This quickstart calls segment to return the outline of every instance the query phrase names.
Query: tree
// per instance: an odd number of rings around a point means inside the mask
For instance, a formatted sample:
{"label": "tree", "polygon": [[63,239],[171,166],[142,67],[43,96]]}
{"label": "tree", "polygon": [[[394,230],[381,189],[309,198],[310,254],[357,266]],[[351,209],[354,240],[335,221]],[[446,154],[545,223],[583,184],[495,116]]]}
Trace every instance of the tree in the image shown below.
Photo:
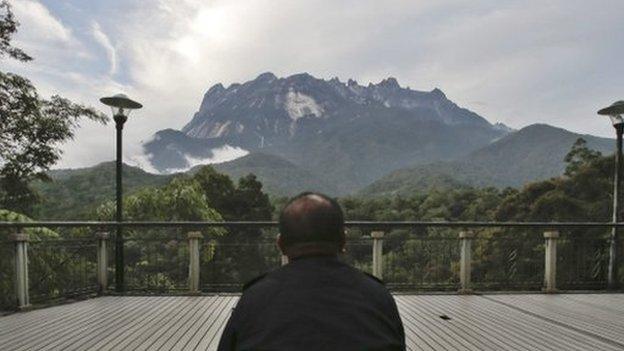
{"label": "tree", "polygon": [[263,192],[262,188],[263,186],[254,174],[250,174],[239,179],[238,186],[234,194],[235,212],[238,220],[247,220],[251,221],[260,220],[270,220],[272,214],[273,208],[267,194]]}
{"label": "tree", "polygon": [[196,181],[212,207],[216,208],[222,215],[225,220],[236,220],[235,214],[236,210],[233,203],[234,194],[236,190],[234,184],[229,176],[219,173],[209,166],[204,166],[199,169],[192,179]]}
{"label": "tree", "polygon": [[[28,79],[11,73],[0,72],[0,207],[6,208],[23,213],[30,213],[32,205],[36,199],[35,192],[27,185],[34,179],[47,180],[46,171],[59,160],[62,152],[58,145],[73,138],[82,118],[106,123],[107,117],[94,109],[55,95],[48,99],[41,98],[36,89]],[[30,61],[32,58],[18,48],[11,46],[12,35],[16,32],[19,24],[15,19],[9,3],[5,0],[0,3],[0,58],[6,57],[22,61]]]}
{"label": "tree", "polygon": [[[214,241],[214,249],[215,255],[210,270],[202,270],[202,281],[209,282],[212,286],[224,289],[235,287],[258,275],[276,267],[278,254],[274,241],[276,232],[263,230],[258,228],[230,228],[226,235]],[[267,194],[263,192],[262,183],[258,181],[254,175],[250,174],[239,179],[236,187],[229,176],[218,173],[211,166],[203,166],[191,179],[199,184],[209,203],[220,212],[224,219],[234,221],[247,221],[270,220],[273,209]]]}
{"label": "tree", "polygon": [[28,61],[33,59],[20,49],[12,46],[10,44],[12,36],[17,30],[19,24],[15,19],[7,0],[0,1],[0,57],[8,56],[21,61]]}
{"label": "tree", "polygon": [[[143,289],[170,290],[184,285],[187,279],[188,251],[186,233],[192,229],[184,228],[126,228],[125,251],[129,286]],[[124,217],[130,221],[222,221],[222,216],[210,206],[200,186],[196,181],[185,178],[176,178],[164,187],[144,189],[124,198]],[[213,260],[214,248],[213,240],[225,233],[221,228],[204,228],[203,232],[205,245],[202,249],[202,261],[207,262]],[[97,211],[98,220],[110,220],[114,218],[115,210],[115,201],[108,201],[99,207]]]}
{"label": "tree", "polygon": [[598,151],[592,150],[587,147],[587,142],[582,138],[578,138],[573,145],[569,153],[565,156],[564,160],[567,164],[565,172],[565,176],[571,176],[575,174],[579,169],[582,165],[590,163],[600,158],[603,155]]}
{"label": "tree", "polygon": [[239,179],[238,186],[235,186],[230,177],[226,175],[219,173],[209,166],[204,166],[191,178],[197,182],[211,205],[220,212],[225,220],[270,220],[272,214],[273,208],[267,194],[263,192],[263,187],[262,183],[258,181],[255,175],[250,174]]}

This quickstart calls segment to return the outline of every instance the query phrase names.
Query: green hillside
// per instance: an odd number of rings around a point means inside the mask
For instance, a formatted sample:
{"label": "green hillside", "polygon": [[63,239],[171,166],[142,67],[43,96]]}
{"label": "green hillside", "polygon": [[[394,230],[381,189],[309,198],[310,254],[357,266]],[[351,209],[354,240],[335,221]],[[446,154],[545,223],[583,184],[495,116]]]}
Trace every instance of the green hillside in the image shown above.
{"label": "green hillside", "polygon": [[251,173],[257,176],[258,180],[263,183],[265,191],[276,196],[283,196],[294,195],[303,191],[318,191],[332,194],[336,194],[336,186],[324,181],[322,176],[314,174],[297,166],[294,164],[280,157],[262,153],[253,153],[241,158],[228,162],[212,165],[215,170],[228,175],[234,180]]}
{"label": "green hillside", "polygon": [[544,124],[534,124],[504,137],[456,161],[433,163],[394,171],[374,182],[360,191],[360,195],[378,196],[409,193],[415,190],[426,190],[432,186],[443,187],[455,187],[459,185],[507,187],[519,187],[529,182],[547,179],[561,175],[565,168],[564,157],[578,138],[585,139],[589,148],[608,154],[613,152],[614,141],[610,139],[578,134]]}
{"label": "green hillside", "polygon": [[[46,182],[38,181],[31,184],[41,197],[41,202],[35,206],[34,217],[38,219],[71,219],[81,218],[104,201],[114,199],[115,195],[115,162],[105,162],[93,167],[67,170],[55,170],[48,172],[53,181]],[[145,187],[165,185],[173,176],[159,175],[148,173],[136,167],[124,165],[123,170],[123,182],[125,194],[129,194]]]}
{"label": "green hillside", "polygon": [[465,163],[451,162],[439,162],[395,171],[374,182],[357,193],[358,195],[371,196],[388,196],[401,195],[426,192],[432,189],[454,189],[469,186],[488,186],[495,182],[484,174],[483,170],[473,167],[469,164]]}

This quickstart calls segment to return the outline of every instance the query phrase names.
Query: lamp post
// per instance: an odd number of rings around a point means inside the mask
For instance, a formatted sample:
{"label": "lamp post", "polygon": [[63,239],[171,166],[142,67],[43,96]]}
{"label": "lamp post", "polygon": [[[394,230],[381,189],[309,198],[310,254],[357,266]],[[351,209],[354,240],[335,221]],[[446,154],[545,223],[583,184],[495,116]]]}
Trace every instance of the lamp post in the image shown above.
{"label": "lamp post", "polygon": [[[615,157],[614,183],[613,198],[613,210],[612,219],[613,223],[619,223],[619,214],[620,180],[621,174],[620,170],[622,162],[622,148],[624,128],[624,120],[621,115],[624,114],[624,101],[617,101],[611,105],[598,111],[598,114],[609,116],[613,125],[616,130],[617,140],[617,149]],[[609,289],[616,289],[618,286],[618,246],[619,242],[618,233],[618,228],[614,226],[611,231],[610,241],[609,256],[608,275],[607,280]]]}
{"label": "lamp post", "polygon": [[[116,126],[116,216],[115,218],[117,222],[123,222],[122,191],[122,132],[124,124],[132,110],[142,108],[141,104],[128,98],[125,94],[117,94],[113,96],[100,98],[100,101],[111,108]],[[115,242],[115,288],[117,292],[122,292],[125,290],[124,279],[124,244],[122,226],[117,227]]]}

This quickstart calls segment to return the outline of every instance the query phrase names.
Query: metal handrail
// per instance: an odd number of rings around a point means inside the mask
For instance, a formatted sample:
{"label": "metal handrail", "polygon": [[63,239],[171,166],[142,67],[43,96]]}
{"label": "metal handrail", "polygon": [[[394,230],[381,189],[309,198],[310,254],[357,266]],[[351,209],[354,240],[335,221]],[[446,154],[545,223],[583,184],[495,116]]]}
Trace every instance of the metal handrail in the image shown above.
{"label": "metal handrail", "polygon": [[[110,237],[108,233],[120,228],[183,228],[188,229],[189,275],[189,291],[196,293],[203,289],[199,282],[200,262],[200,233],[194,233],[190,229],[225,228],[234,230],[248,228],[263,229],[276,228],[278,223],[274,221],[132,221],[125,222],[108,221],[35,221],[31,222],[0,222],[0,228],[6,234],[13,234],[12,238],[16,265],[20,270],[16,270],[14,282],[18,305],[21,309],[29,304],[28,268],[26,252],[29,240],[27,228],[89,228],[96,233],[97,267],[96,271],[98,283],[96,291],[106,291],[109,267],[108,242],[120,239],[116,236]],[[384,233],[390,233],[393,229],[455,228],[459,236],[460,251],[456,253],[456,246],[449,246],[458,256],[454,262],[462,267],[458,281],[442,288],[460,287],[460,292],[471,292],[471,244],[475,239],[480,240],[478,231],[472,232],[471,228],[539,228],[540,230],[528,230],[536,234],[543,230],[543,238],[535,236],[535,239],[544,240],[544,260],[548,262],[544,269],[544,281],[546,290],[553,293],[556,289],[556,245],[559,229],[588,228],[599,228],[604,229],[624,226],[624,222],[617,223],[599,222],[507,222],[485,221],[348,221],[345,226],[355,229],[362,229],[368,241],[372,241],[372,273],[380,278],[384,269],[384,258],[382,246],[385,239],[390,248],[397,239],[392,237],[384,237]],[[397,281],[390,284],[397,288],[403,289],[415,283]],[[582,283],[603,285],[592,278]],[[48,243],[56,240],[39,240],[36,236],[32,242]],[[70,237],[63,242],[83,241],[85,240]],[[447,240],[452,238],[448,237],[441,238],[434,237],[425,240]],[[450,271],[453,262],[448,261],[446,269]],[[152,240],[151,235],[138,240]],[[42,283],[35,280],[34,289]],[[481,281],[478,286],[493,283]],[[540,279],[535,279],[531,284],[539,284]],[[213,287],[221,289],[221,281]],[[122,249],[123,241],[136,240],[130,238],[122,239]],[[64,265],[69,256],[59,264]],[[599,270],[595,275],[605,274]],[[125,272],[124,268],[115,271]],[[228,247],[226,243],[220,247]],[[600,240],[606,240],[603,235]]]}
{"label": "metal handrail", "polygon": [[[126,221],[122,222],[110,221],[44,221],[22,222],[10,222],[2,221],[0,225],[0,229],[5,228],[71,227],[90,227],[111,228],[124,227],[128,228],[137,227],[182,227],[186,228],[215,227],[235,228],[240,227],[275,227],[279,223],[275,221],[224,221],[220,222],[214,221]],[[371,228],[384,228],[397,227],[401,228],[418,227],[438,227],[461,228],[490,227],[516,227],[521,228],[525,227],[540,228],[605,228],[624,227],[624,222],[507,222],[485,221],[348,221],[344,223],[348,227]]]}

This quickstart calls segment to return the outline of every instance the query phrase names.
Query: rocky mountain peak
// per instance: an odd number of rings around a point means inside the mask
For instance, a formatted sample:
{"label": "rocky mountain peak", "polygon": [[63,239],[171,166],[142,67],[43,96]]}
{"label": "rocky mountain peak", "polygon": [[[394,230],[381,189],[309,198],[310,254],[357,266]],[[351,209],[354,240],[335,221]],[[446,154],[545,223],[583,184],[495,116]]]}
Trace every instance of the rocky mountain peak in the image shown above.
{"label": "rocky mountain peak", "polygon": [[510,133],[516,131],[516,130],[512,128],[501,122],[498,122],[493,125],[493,127],[494,129],[502,131],[506,133]]}
{"label": "rocky mountain peak", "polygon": [[401,88],[396,79],[392,77],[390,77],[383,80],[379,83],[378,82],[377,86],[389,89],[399,89]]}
{"label": "rocky mountain peak", "polygon": [[277,77],[271,72],[265,72],[261,74],[255,79],[255,81],[270,82],[271,82],[277,79]]}
{"label": "rocky mountain peak", "polygon": [[438,88],[434,88],[430,93],[433,97],[440,99],[446,99],[446,96],[443,91]]}
{"label": "rocky mountain peak", "polygon": [[304,85],[308,84],[317,80],[319,80],[307,73],[303,72],[304,73],[300,73],[289,76],[285,78],[286,82],[291,86]]}
{"label": "rocky mountain peak", "polygon": [[235,83],[226,88],[221,84],[213,85],[205,95],[199,110],[195,114],[193,118],[181,131],[189,137],[204,139],[226,139],[230,142],[245,147],[264,147],[286,142],[293,138],[304,137],[309,138],[320,133],[330,125],[362,117],[374,119],[379,123],[388,123],[385,119],[391,116],[399,116],[417,121],[432,121],[450,126],[459,125],[477,125],[487,129],[492,127],[486,120],[474,113],[459,107],[449,100],[438,87],[430,92],[412,90],[401,86],[395,77],[388,77],[376,84],[371,83],[366,86],[359,85],[353,78],[344,83],[337,77],[327,80],[317,78],[305,72],[281,78],[270,72],[264,72],[251,81],[240,84]]}
{"label": "rocky mountain peak", "polygon": [[453,103],[437,88],[432,91],[419,91],[400,86],[396,78],[388,77],[375,84],[361,85],[352,78],[343,83],[336,77],[329,80],[317,78],[305,72],[283,78],[266,71],[250,81],[232,84],[226,88],[217,83],[208,90],[200,107],[188,124],[180,131],[167,130],[158,134],[144,147],[151,164],[158,170],[179,169],[202,162],[212,162],[224,155],[260,152],[277,155],[305,168],[321,169],[322,176],[335,181],[349,179],[346,189],[366,184],[389,170],[419,162],[453,158],[485,145],[505,134],[504,130],[497,129],[482,117]]}
{"label": "rocky mountain peak", "polygon": [[222,83],[218,83],[214,85],[205,93],[208,94],[208,95],[224,91],[225,89]]}

